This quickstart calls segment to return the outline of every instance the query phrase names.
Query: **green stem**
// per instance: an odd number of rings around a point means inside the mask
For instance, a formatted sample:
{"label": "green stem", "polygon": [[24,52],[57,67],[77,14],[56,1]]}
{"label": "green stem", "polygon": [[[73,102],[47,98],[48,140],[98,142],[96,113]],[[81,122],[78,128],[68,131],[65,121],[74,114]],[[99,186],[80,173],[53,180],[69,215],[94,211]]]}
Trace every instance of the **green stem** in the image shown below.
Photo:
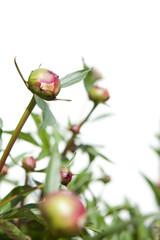
{"label": "green stem", "polygon": [[18,72],[24,83],[27,87],[28,89],[28,85],[27,82],[24,78],[18,66],[16,61],[16,57],[15,56],[14,61],[15,65]]}
{"label": "green stem", "polygon": [[[73,133],[71,137],[67,143],[65,148],[62,154],[62,155],[64,158],[66,154],[74,142],[74,140],[77,134]],[[88,119],[92,113],[98,105],[99,104],[94,104],[93,108],[91,110],[86,117],[79,125],[81,127]]]}
{"label": "green stem", "polygon": [[93,108],[91,110],[86,117],[79,125],[81,127],[88,119],[92,113],[98,105],[99,104],[94,104]]}
{"label": "green stem", "polygon": [[4,206],[4,205],[13,200],[29,192],[31,192],[35,190],[40,189],[44,187],[44,184],[41,184],[35,187],[31,188],[30,188],[22,192],[18,193],[11,197],[0,203],[0,207]]}
{"label": "green stem", "polygon": [[30,102],[22,116],[15,130],[12,135],[4,152],[3,153],[2,157],[0,161],[0,173],[4,164],[16,140],[17,139],[20,132],[27,119],[32,111],[36,104],[36,102],[33,96]]}

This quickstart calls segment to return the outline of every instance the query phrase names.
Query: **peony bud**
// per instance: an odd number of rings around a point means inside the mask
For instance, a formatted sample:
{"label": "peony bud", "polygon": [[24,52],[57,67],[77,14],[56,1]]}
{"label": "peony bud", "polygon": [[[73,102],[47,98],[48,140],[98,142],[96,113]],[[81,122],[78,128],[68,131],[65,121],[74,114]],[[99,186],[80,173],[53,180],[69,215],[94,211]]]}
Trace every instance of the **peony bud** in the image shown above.
{"label": "peony bud", "polygon": [[1,171],[0,175],[3,176],[7,174],[8,170],[8,165],[4,164]]}
{"label": "peony bud", "polygon": [[95,85],[95,86],[92,87],[89,92],[89,96],[90,100],[94,101],[96,103],[102,103],[106,101],[110,98],[108,90],[106,89]]}
{"label": "peony bud", "polygon": [[80,131],[80,126],[75,124],[71,125],[70,129],[73,133],[78,134]]}
{"label": "peony bud", "polygon": [[46,196],[43,200],[40,205],[40,209],[48,225],[50,232],[55,236],[60,236],[69,237],[78,235],[84,227],[86,222],[86,211],[83,205],[78,196],[74,193],[70,191],[63,190],[59,190],[59,191],[53,193]]}
{"label": "peony bud", "polygon": [[104,175],[100,180],[104,183],[109,183],[111,181],[111,177],[108,175]]}
{"label": "peony bud", "polygon": [[31,73],[28,80],[28,87],[31,92],[46,100],[54,100],[55,98],[58,94],[61,88],[61,86],[59,78],[56,74],[51,71],[47,70],[47,69],[40,68],[31,72]]}
{"label": "peony bud", "polygon": [[29,171],[33,171],[36,165],[36,160],[32,157],[25,157],[22,161],[22,165],[24,169],[25,167],[25,170]]}
{"label": "peony bud", "polygon": [[66,186],[69,184],[72,179],[73,174],[67,169],[66,168],[62,168],[60,171],[61,179],[61,184],[62,184]]}

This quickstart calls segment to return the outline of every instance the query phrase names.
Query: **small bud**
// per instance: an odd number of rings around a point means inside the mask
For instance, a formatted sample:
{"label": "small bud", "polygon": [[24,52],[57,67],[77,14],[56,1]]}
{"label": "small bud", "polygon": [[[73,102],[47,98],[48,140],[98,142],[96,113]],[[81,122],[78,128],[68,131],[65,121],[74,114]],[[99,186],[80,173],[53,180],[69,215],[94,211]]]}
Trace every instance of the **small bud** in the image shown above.
{"label": "small bud", "polygon": [[78,196],[74,193],[70,191],[64,190],[60,190],[58,191],[53,193],[46,196],[43,200],[40,205],[40,209],[42,213],[43,216],[48,224],[49,229],[53,235],[54,236],[65,237],[69,237],[78,235],[84,227],[86,222],[86,211],[83,205]]}
{"label": "small bud", "polygon": [[4,164],[3,166],[0,174],[1,176],[5,176],[8,172],[8,165]]}
{"label": "small bud", "polygon": [[32,157],[26,157],[22,160],[22,164],[23,168],[25,168],[26,171],[33,171],[36,165],[36,160]]}
{"label": "small bud", "polygon": [[92,87],[89,92],[89,96],[90,100],[94,101],[96,103],[102,103],[106,101],[110,98],[108,90],[106,89],[95,85],[95,86]]}
{"label": "small bud", "polygon": [[80,131],[80,126],[75,124],[71,125],[70,129],[73,133],[78,134]]}
{"label": "small bud", "polygon": [[107,183],[111,181],[111,177],[109,175],[105,175],[101,178],[101,182],[102,181],[105,183]]}
{"label": "small bud", "polygon": [[72,179],[73,174],[67,169],[66,168],[62,168],[60,171],[61,179],[61,184],[62,184],[66,186],[69,184]]}
{"label": "small bud", "polygon": [[96,70],[94,68],[93,72],[95,79],[98,80],[102,79],[102,74]]}
{"label": "small bud", "polygon": [[54,100],[55,98],[58,94],[61,88],[61,86],[59,78],[56,74],[51,71],[50,71],[46,69],[40,68],[31,72],[31,73],[28,80],[28,87],[31,92],[37,95],[43,99],[48,100]]}

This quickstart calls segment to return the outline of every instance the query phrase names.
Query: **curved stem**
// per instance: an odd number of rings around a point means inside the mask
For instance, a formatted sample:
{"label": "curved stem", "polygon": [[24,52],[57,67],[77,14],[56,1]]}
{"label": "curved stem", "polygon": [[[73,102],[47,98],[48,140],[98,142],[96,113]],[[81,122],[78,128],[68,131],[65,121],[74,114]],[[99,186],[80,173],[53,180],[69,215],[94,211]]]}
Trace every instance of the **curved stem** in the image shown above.
{"label": "curved stem", "polygon": [[94,104],[93,108],[91,110],[86,117],[79,125],[81,127],[88,119],[92,113],[98,105],[99,104]]}
{"label": "curved stem", "polygon": [[30,102],[22,116],[15,130],[12,135],[4,152],[3,153],[3,154],[0,161],[0,173],[4,164],[16,140],[17,139],[20,132],[27,119],[32,111],[36,104],[36,102],[34,98],[34,96],[33,96]]}
{"label": "curved stem", "polygon": [[[74,142],[74,140],[77,134],[73,133],[71,137],[67,143],[65,148],[62,154],[62,155],[64,158],[66,154]],[[93,108],[91,110],[86,117],[79,125],[81,127],[88,119],[92,113],[98,105],[99,104],[94,104]]]}
{"label": "curved stem", "polygon": [[16,61],[16,57],[15,56],[14,61],[15,65],[18,72],[24,83],[27,87],[28,88],[27,82],[24,78],[20,70]]}

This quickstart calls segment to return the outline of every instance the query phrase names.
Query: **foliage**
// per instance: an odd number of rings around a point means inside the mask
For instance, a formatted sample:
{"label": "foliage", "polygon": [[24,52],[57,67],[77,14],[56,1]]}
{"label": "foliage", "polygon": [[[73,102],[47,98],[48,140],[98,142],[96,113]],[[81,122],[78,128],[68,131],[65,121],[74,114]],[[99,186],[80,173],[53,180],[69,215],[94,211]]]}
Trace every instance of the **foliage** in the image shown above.
{"label": "foliage", "polygon": [[[106,161],[105,164],[112,164],[111,160],[99,151],[99,145],[96,146],[82,142],[81,135],[70,131],[71,121],[65,129],[62,128],[51,112],[46,102],[35,95],[35,100],[37,104],[42,110],[42,119],[40,114],[31,113],[31,116],[35,124],[36,133],[21,131],[18,137],[20,141],[30,143],[31,149],[34,149],[37,154],[36,159],[38,164],[46,158],[48,165],[40,169],[36,168],[30,173],[25,172],[26,181],[24,186],[20,186],[21,178],[17,184],[13,176],[12,180],[4,176],[0,176],[1,181],[9,181],[16,185],[0,202],[0,240],[10,240],[8,239],[20,240],[30,239],[35,240],[69,239],[76,240],[82,239],[87,240],[93,239],[94,240],[146,240],[159,239],[159,215],[148,212],[148,215],[143,215],[137,206],[132,205],[127,199],[123,204],[116,206],[111,206],[99,196],[92,191],[91,185],[95,182],[101,182],[105,189],[111,183],[110,178],[105,171],[105,166],[103,169],[99,165],[100,177],[95,178],[91,166],[93,166],[97,157],[101,158]],[[79,151],[82,157],[87,155],[88,159],[88,165],[81,170],[77,169],[78,174],[73,175],[72,181],[69,184],[69,189],[75,192],[79,195],[87,209],[87,223],[85,228],[81,231],[79,235],[74,237],[64,237],[56,238],[51,235],[46,222],[41,215],[39,208],[39,203],[43,195],[56,191],[60,188],[67,188],[60,184],[60,169],[65,167],[69,168],[73,166],[79,155]],[[84,62],[84,69],[68,75],[60,80],[63,87],[67,87],[84,79],[84,84],[86,91],[86,95],[98,79],[95,74],[95,70],[89,68]],[[10,171],[18,164],[21,167],[20,163],[25,155],[30,154],[25,152],[19,152],[16,156],[8,155]],[[158,206],[160,206],[160,191],[158,185],[150,180],[146,175],[142,174],[144,178],[152,189]],[[13,134],[14,130],[4,130],[2,121],[0,118],[0,148],[2,144],[4,134]],[[77,124],[81,127],[88,121],[91,114],[100,104],[93,103],[93,107],[86,117],[82,122]],[[108,112],[94,118],[94,122],[110,116]],[[45,178],[41,182],[35,177],[34,173],[44,174]],[[34,193],[37,199],[36,201],[30,196]],[[63,146],[63,151],[60,151],[59,145]],[[29,204],[27,202],[28,199],[33,202]],[[158,152],[157,148],[155,151]]]}

